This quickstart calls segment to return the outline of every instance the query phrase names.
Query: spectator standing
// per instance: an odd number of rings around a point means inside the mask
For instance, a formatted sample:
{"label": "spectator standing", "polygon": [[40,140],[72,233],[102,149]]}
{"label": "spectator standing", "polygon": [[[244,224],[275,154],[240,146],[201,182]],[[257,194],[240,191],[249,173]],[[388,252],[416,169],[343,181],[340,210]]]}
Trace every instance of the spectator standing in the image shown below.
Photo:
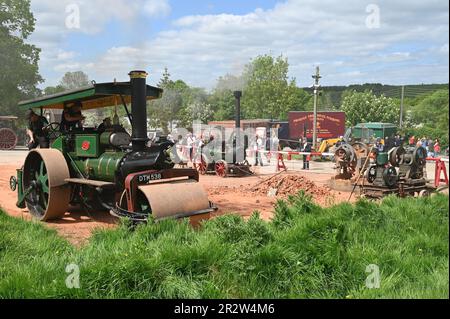
{"label": "spectator standing", "polygon": [[422,137],[421,142],[422,147],[425,147],[423,148],[428,149],[427,146],[428,148],[428,139],[426,137]]}
{"label": "spectator standing", "polygon": [[260,150],[263,148],[263,142],[259,135],[256,135],[254,143],[255,159],[255,166],[259,166],[258,165],[259,162],[260,166],[263,166],[263,164]]}
{"label": "spectator standing", "polygon": [[[304,154],[303,157],[303,169],[305,170],[309,170],[309,165],[310,155],[308,154],[309,155]],[[302,152],[307,152],[307,153],[311,152],[311,147],[306,138],[305,137],[302,147]]]}
{"label": "spectator standing", "polygon": [[427,142],[427,144],[432,150],[434,153],[434,147],[435,141],[433,141],[430,137]]}
{"label": "spectator standing", "polygon": [[189,161],[191,161],[192,163],[193,157],[193,147],[195,142],[195,138],[193,137],[192,133],[188,133],[186,142],[189,154]]}
{"label": "spectator standing", "polygon": [[410,146],[414,146],[416,144],[415,137],[414,135],[410,137],[409,140],[409,144]]}
{"label": "spectator standing", "polygon": [[426,151],[427,149],[427,156],[430,157],[434,157],[434,145],[433,143],[429,144],[428,142],[427,146]]}
{"label": "spectator standing", "polygon": [[434,145],[434,156],[436,157],[440,155],[441,149],[440,144],[438,139],[436,139]]}

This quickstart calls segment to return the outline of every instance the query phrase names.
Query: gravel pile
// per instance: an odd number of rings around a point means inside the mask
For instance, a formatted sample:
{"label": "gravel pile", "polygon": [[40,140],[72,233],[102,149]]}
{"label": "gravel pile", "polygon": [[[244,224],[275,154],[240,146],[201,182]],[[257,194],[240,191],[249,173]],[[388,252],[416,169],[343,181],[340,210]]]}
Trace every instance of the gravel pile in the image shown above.
{"label": "gravel pile", "polygon": [[315,197],[326,196],[332,195],[328,187],[317,186],[314,182],[303,176],[291,174],[292,175],[280,175],[270,178],[255,186],[249,189],[250,192],[256,195],[264,195],[280,197],[285,197],[297,194],[300,190],[304,190],[306,194],[309,194]]}

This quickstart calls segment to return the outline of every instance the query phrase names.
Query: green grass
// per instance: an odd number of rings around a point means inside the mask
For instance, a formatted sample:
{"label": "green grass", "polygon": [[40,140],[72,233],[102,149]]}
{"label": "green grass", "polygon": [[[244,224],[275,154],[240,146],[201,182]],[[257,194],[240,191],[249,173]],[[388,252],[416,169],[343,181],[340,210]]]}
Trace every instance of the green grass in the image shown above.
{"label": "green grass", "polygon": [[[39,223],[23,221],[0,213],[0,297],[5,298],[247,298],[449,298],[448,223],[448,196],[441,195],[421,199],[388,197],[380,204],[361,200],[354,205],[342,204],[324,209],[313,204],[308,196],[300,194],[285,201],[277,202],[274,222],[263,222],[256,213],[246,222],[237,215],[222,216],[204,223],[202,229],[194,230],[186,222],[168,221],[140,226],[131,231],[125,223],[116,229],[97,231],[88,244],[81,248],[76,248]],[[81,289],[68,289],[65,285],[67,265],[73,263],[79,265]],[[365,284],[368,275],[365,271],[369,264],[378,264],[381,274],[380,289],[368,289]]]}

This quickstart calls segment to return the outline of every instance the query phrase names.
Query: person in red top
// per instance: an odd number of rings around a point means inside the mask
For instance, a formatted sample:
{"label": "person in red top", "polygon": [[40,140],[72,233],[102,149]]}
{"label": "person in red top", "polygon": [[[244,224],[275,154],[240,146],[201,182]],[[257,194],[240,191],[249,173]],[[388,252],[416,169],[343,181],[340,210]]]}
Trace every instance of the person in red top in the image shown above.
{"label": "person in red top", "polygon": [[438,156],[440,152],[441,151],[440,146],[438,139],[435,140],[434,149],[434,156]]}
{"label": "person in red top", "polygon": [[410,146],[415,145],[415,136],[414,135],[410,137],[409,140],[409,144]]}

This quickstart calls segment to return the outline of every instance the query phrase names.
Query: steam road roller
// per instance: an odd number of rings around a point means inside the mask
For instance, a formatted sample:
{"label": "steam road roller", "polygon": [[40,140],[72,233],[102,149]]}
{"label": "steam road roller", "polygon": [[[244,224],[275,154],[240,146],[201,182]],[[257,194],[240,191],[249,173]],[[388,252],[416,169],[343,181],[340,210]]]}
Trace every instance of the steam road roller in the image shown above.
{"label": "steam road roller", "polygon": [[146,101],[162,97],[162,89],[146,85],[147,72],[143,71],[131,71],[129,82],[93,83],[90,86],[29,101],[21,102],[19,106],[21,110],[36,109],[66,109],[75,104],[83,111],[122,104],[132,128],[131,136],[117,120],[112,124],[95,127],[72,127],[66,130],[57,123],[51,123],[45,128],[50,138],[50,148],[30,150],[22,168],[17,170],[17,176],[11,177],[10,187],[18,193],[17,207],[26,207],[35,218],[44,221],[61,218],[70,207],[76,206],[91,210],[103,209],[118,217],[127,217],[136,222],[147,221],[151,215],[154,220],[188,217],[192,220],[206,219],[215,208],[198,182],[199,174],[195,169],[175,169],[174,164],[169,155],[173,143],[169,141],[148,145]]}

